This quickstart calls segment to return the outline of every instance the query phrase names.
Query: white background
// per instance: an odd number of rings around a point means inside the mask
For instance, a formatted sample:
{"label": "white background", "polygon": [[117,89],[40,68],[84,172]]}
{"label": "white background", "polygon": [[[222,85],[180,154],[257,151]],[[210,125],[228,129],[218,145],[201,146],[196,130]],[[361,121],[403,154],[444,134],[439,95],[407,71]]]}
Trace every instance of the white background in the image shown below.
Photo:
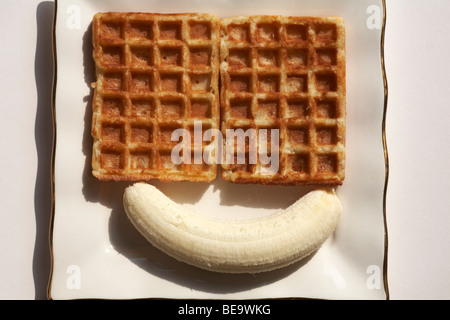
{"label": "white background", "polygon": [[[388,280],[391,299],[450,299],[450,294],[450,201],[448,197],[450,189],[450,133],[448,124],[450,120],[450,64],[448,56],[450,49],[450,19],[450,2],[446,0],[387,0],[387,21],[385,45],[385,56],[389,90],[389,96],[386,127],[390,168],[387,201],[388,249]],[[48,241],[51,206],[50,173],[52,134],[51,103],[52,69],[51,31],[53,15],[53,2],[36,0],[1,0],[0,5],[0,111],[0,150],[2,150],[0,172],[0,299],[45,299],[50,266]]]}

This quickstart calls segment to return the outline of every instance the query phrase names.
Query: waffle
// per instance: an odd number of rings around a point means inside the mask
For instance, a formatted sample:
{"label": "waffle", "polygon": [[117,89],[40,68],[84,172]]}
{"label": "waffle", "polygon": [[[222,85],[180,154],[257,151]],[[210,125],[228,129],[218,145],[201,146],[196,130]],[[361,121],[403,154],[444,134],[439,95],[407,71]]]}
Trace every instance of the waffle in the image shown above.
{"label": "waffle", "polygon": [[[208,129],[218,129],[220,114],[218,93],[219,89],[219,49],[220,21],[216,16],[208,14],[162,14],[140,13],[96,13],[92,22],[93,53],[96,69],[96,80],[94,84],[92,130],[93,141],[92,172],[99,180],[143,180],[158,179],[164,181],[211,181],[217,176],[217,164],[197,161],[195,155],[203,151],[205,143],[194,143],[194,125],[200,123],[203,132]],[[172,161],[171,151],[181,140],[172,141],[171,136],[174,129],[183,129],[192,136],[183,135],[183,141],[190,145],[182,150],[183,161],[179,163]]]}
{"label": "waffle", "polygon": [[[238,183],[282,184],[287,185],[312,184],[341,185],[345,175],[345,33],[343,19],[333,17],[306,17],[252,16],[221,19],[220,69],[221,83],[221,128],[224,139],[224,159],[221,166],[223,179]],[[236,133],[239,128],[244,132],[244,144],[239,142],[235,135],[226,136],[227,130]],[[267,156],[271,156],[273,165],[269,165]],[[271,138],[277,139],[277,143],[271,144]],[[260,133],[267,134],[266,140]]]}

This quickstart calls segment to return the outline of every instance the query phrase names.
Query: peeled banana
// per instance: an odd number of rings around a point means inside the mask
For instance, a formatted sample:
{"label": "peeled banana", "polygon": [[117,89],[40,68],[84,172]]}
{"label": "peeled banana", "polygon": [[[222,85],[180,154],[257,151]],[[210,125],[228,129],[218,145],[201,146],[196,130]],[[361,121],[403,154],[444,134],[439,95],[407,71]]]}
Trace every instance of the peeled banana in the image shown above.
{"label": "peeled banana", "polygon": [[203,216],[190,211],[173,201],[152,185],[139,182],[125,189],[123,201],[124,208],[130,221],[150,243],[175,259],[206,270],[225,273],[255,273],[269,271],[287,266],[305,257],[318,249],[334,231],[342,211],[341,203],[333,190],[321,189],[311,191],[289,207],[272,215],[252,220],[221,220]]}

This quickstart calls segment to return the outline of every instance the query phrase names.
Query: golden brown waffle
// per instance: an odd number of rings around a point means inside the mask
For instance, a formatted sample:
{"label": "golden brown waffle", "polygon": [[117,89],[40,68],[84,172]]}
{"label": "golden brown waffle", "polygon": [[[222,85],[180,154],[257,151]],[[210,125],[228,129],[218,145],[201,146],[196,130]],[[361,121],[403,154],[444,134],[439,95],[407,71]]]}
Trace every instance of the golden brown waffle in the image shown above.
{"label": "golden brown waffle", "polygon": [[[341,184],[344,178],[345,150],[345,36],[343,19],[331,17],[303,17],[254,16],[229,18],[221,20],[221,45],[220,49],[221,61],[221,124],[224,137],[227,129],[254,129],[257,134],[248,140],[258,139],[260,129],[279,129],[279,147],[270,151],[279,153],[279,166],[271,170],[258,157],[256,162],[251,156],[252,144],[248,143],[244,150],[245,163],[237,163],[237,147],[234,152],[234,164],[222,163],[222,175],[224,179],[238,183],[291,184],[323,184],[336,185]],[[261,141],[257,141],[258,153],[265,154]]]}
{"label": "golden brown waffle", "polygon": [[[217,165],[204,163],[187,163],[175,164],[172,160],[171,155],[172,147],[180,142],[170,140],[173,130],[181,128],[186,129],[193,135],[194,121],[201,121],[203,131],[212,128],[219,129],[219,76],[218,71],[220,22],[216,16],[208,14],[161,14],[139,13],[97,13],[93,19],[92,29],[97,81],[94,85],[92,135],[94,139],[92,161],[93,175],[102,180],[141,180],[158,179],[168,181],[182,180],[197,181],[212,181],[217,175]],[[191,155],[184,155],[193,159],[194,152],[205,147],[192,144]]]}

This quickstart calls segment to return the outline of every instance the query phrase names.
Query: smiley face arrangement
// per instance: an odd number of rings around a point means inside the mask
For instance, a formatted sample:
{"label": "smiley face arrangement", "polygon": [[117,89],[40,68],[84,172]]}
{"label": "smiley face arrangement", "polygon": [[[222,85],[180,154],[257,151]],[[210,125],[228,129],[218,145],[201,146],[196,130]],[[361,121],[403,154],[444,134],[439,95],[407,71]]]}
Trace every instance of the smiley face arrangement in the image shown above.
{"label": "smiley face arrangement", "polygon": [[[303,17],[257,16],[220,19],[210,14],[99,13],[94,16],[92,27],[96,80],[94,84],[92,129],[93,143],[92,164],[94,176],[101,180],[137,181],[126,189],[123,200],[125,212],[138,231],[153,245],[176,259],[209,271],[232,273],[253,273],[273,270],[292,264],[317,250],[336,228],[342,209],[334,190],[321,188],[341,185],[345,176],[345,35],[343,19],[335,17]],[[214,181],[220,165],[222,178],[229,182],[288,185],[317,185],[323,187],[310,192],[288,208],[269,217],[248,221],[224,221],[205,218],[183,209],[154,187],[144,182],[154,179],[165,181]],[[182,140],[183,146],[178,153],[183,161],[174,161],[174,151]],[[172,134],[181,130],[178,141]]]}

